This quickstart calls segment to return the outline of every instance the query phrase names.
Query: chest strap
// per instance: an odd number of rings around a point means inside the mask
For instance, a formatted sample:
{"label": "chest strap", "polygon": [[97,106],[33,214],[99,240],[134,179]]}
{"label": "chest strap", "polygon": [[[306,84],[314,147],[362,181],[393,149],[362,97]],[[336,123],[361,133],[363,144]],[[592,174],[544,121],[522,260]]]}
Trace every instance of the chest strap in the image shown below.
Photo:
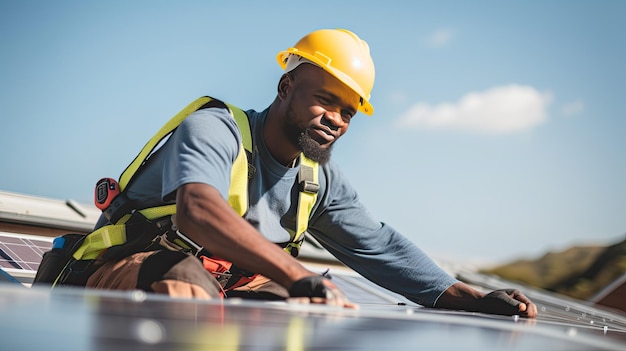
{"label": "chest strap", "polygon": [[308,227],[309,218],[315,204],[319,190],[319,170],[317,162],[313,161],[301,154],[300,157],[300,167],[298,177],[299,194],[296,221],[296,232],[292,239],[285,245],[285,250],[293,256],[297,257],[301,246],[304,240],[304,234]]}

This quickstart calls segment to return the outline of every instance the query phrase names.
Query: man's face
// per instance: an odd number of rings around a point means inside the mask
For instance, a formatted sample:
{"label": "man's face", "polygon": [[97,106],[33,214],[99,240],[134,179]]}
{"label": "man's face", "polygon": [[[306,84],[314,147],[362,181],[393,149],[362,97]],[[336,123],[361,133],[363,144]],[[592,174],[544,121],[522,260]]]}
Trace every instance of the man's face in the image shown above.
{"label": "man's face", "polygon": [[356,113],[360,99],[358,95],[334,77],[320,68],[309,64],[303,64],[281,79],[281,88],[286,89],[284,98],[287,108],[287,114],[284,125],[286,134],[291,142],[297,147],[301,149],[308,158],[323,164],[329,160],[332,146],[347,130],[351,119]]}

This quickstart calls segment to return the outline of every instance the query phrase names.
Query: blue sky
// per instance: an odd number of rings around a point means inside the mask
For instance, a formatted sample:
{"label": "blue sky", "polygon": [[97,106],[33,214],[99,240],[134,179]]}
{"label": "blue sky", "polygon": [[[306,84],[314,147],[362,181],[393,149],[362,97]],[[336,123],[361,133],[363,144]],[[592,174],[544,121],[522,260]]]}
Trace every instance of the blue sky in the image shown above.
{"label": "blue sky", "polygon": [[318,1],[305,3],[277,1],[1,1],[0,6],[0,157],[0,190],[92,203],[94,183],[103,176],[116,177],[160,126],[191,100],[208,94],[244,108],[264,109],[273,100],[281,71],[274,57],[313,29],[348,28],[369,42],[377,74],[371,101],[376,111],[373,117],[358,115],[333,154],[374,216],[398,229],[432,255],[464,261],[501,262],[523,257],[531,258],[575,244],[616,242],[626,234],[626,68],[626,1],[385,1]]}

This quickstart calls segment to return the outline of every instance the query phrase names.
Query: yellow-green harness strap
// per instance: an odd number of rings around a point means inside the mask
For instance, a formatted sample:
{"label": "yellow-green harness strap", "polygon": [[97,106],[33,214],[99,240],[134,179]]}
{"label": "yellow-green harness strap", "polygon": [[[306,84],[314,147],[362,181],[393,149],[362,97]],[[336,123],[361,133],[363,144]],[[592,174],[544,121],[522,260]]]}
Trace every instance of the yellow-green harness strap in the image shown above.
{"label": "yellow-green harness strap", "polygon": [[300,168],[298,176],[299,195],[296,219],[296,231],[290,241],[286,245],[284,249],[293,256],[298,256],[300,248],[304,240],[303,236],[307,229],[312,210],[317,198],[317,194],[319,190],[319,174],[318,163],[300,154]]}
{"label": "yellow-green harness strap", "polygon": [[224,103],[229,107],[229,111],[233,116],[236,122],[241,134],[242,138],[242,143],[246,151],[252,152],[252,139],[250,127],[248,117],[244,111],[230,104]]}
{"label": "yellow-green harness strap", "polygon": [[[104,226],[87,235],[79,248],[73,253],[73,257],[77,260],[96,259],[102,251],[111,247],[126,243],[126,222],[131,215],[125,215],[118,223]],[[176,204],[167,205],[149,208],[137,211],[145,217],[151,219],[160,218],[175,213],[176,209]]]}
{"label": "yellow-green harness strap", "polygon": [[96,259],[102,251],[111,247],[124,244],[126,241],[126,224],[116,224],[114,225],[107,225],[100,228],[86,236],[80,247],[73,253],[73,257],[77,260],[81,260]]}
{"label": "yellow-green harness strap", "polygon": [[239,128],[242,139],[242,146],[231,170],[231,181],[228,196],[228,201],[231,207],[242,217],[246,212],[248,207],[248,180],[253,176],[253,169],[246,153],[252,154],[252,138],[248,118],[243,110],[226,103]]}
{"label": "yellow-green harness strap", "polygon": [[300,194],[299,197],[297,215],[297,231],[293,241],[298,241],[300,237],[308,228],[309,217],[315,203],[319,189],[318,170],[318,164],[301,154],[300,160],[299,181]]}
{"label": "yellow-green harness strap", "polygon": [[146,144],[140,152],[123,172],[120,177],[118,182],[121,190],[123,191],[137,171],[157,145],[168,135],[189,115],[194,112],[213,99],[205,96],[197,99],[191,103],[166,123]]}

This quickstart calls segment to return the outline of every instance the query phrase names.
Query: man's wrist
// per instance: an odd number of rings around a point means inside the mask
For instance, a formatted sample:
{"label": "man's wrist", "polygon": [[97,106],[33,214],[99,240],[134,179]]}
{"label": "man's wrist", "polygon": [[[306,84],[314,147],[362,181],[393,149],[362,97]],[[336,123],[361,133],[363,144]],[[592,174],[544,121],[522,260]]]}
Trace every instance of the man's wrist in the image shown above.
{"label": "man's wrist", "polygon": [[435,304],[435,308],[466,310],[473,310],[479,305],[479,301],[485,296],[485,294],[477,290],[462,282],[457,282],[448,288],[438,299]]}

